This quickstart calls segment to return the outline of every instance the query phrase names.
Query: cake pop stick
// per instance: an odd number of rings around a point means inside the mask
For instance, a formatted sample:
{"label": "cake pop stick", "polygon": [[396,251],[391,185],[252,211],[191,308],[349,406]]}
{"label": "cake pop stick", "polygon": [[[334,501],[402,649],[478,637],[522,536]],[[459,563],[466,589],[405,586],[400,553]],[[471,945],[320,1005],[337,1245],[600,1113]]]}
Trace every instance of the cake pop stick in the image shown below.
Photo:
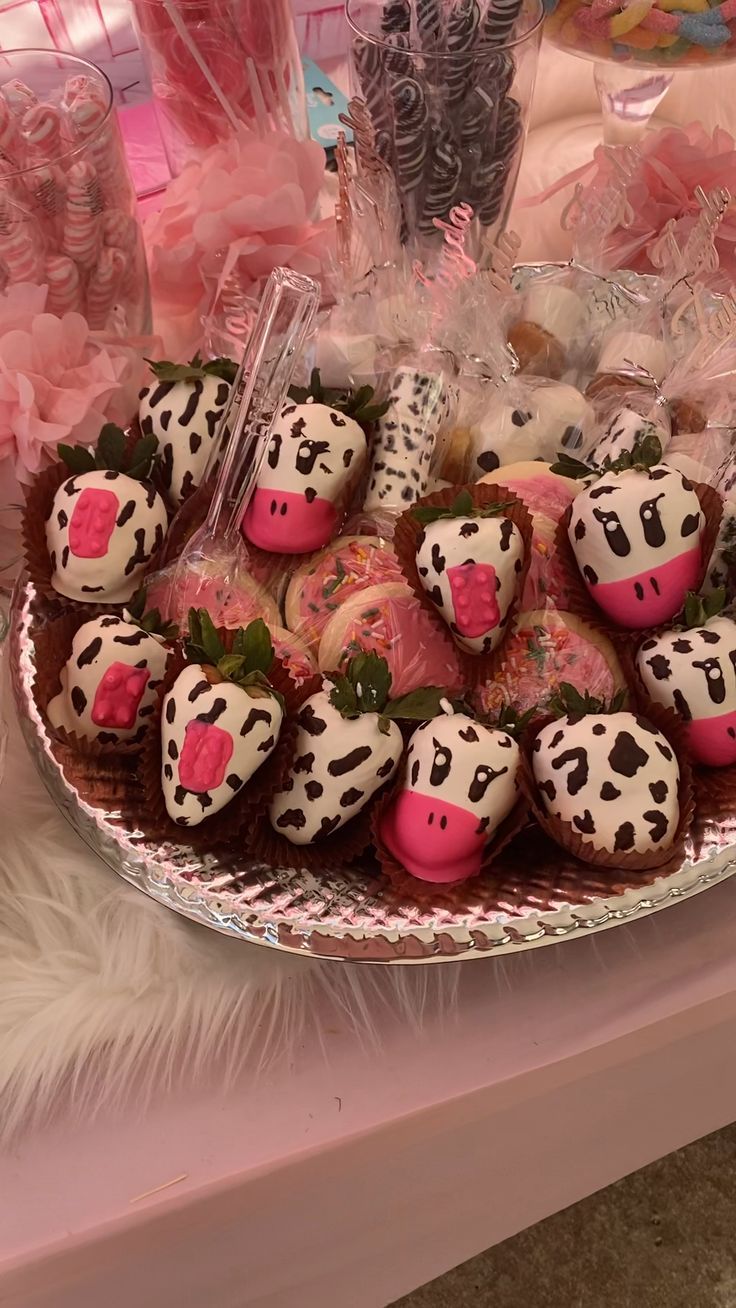
{"label": "cake pop stick", "polygon": [[7,269],[10,282],[22,282],[26,281],[40,283],[44,271],[37,226],[34,221],[27,215],[20,216],[20,211],[3,200],[0,204],[0,258]]}
{"label": "cake pop stick", "polygon": [[92,330],[100,330],[104,328],[127,266],[127,258],[123,251],[110,247],[102,247],[97,264],[90,277],[87,292],[87,319]]}
{"label": "cake pop stick", "polygon": [[83,300],[81,282],[78,269],[73,260],[65,256],[52,254],[47,257],[45,263],[45,277],[48,287],[47,311],[60,317],[69,312],[81,312],[83,308]]}
{"label": "cake pop stick", "polygon": [[62,252],[72,258],[83,268],[91,267],[96,261],[100,238],[100,216],[102,209],[96,172],[93,166],[86,161],[80,161],[69,168],[67,198],[62,247]]}

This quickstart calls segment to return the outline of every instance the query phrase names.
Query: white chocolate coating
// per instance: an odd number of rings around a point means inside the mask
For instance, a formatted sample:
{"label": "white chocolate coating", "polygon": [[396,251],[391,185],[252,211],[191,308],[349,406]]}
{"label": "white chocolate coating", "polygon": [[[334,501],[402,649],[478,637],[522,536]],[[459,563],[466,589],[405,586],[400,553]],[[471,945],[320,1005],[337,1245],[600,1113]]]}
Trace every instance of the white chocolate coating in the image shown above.
{"label": "white chocolate coating", "polygon": [[[167,812],[174,822],[183,826],[197,825],[227,805],[268,758],[277,744],[283,720],[281,705],[273,695],[255,698],[230,681],[210,685],[201,666],[193,665],[183,670],[164,699],[161,721],[162,756],[162,786]],[[232,743],[232,752],[219,770],[209,757],[204,758],[204,776],[209,767],[223,780],[201,789],[186,788],[182,783],[180,771],[187,758],[184,742],[192,736],[186,730],[194,723],[216,728],[218,739],[212,747],[206,741],[202,747],[205,752],[225,741],[221,733]]]}
{"label": "white chocolate coating", "polygon": [[167,516],[163,501],[150,483],[137,481],[121,473],[110,471],[93,471],[72,476],[64,482],[56,493],[46,527],[46,537],[52,568],[52,586],[60,594],[76,601],[118,603],[128,600],[139,587],[141,578],[152,557],[162,545],[167,528]]}
{"label": "white chocolate coating", "polygon": [[376,422],[368,489],[364,502],[365,510],[383,509],[400,512],[426,492],[430,463],[437,435],[447,418],[449,398],[441,377],[437,374],[421,373],[407,367],[397,369],[391,383],[388,411]]}
{"label": "white chocolate coating", "polygon": [[[88,739],[106,743],[140,740],[155,708],[156,690],[163,678],[168,652],[160,638],[117,616],[107,615],[83,624],[75,634],[70,656],[61,672],[61,690],[49,703],[47,712],[51,724]],[[105,680],[113,676],[118,683],[124,680],[121,664],[139,673],[146,667],[147,677],[132,723],[124,726],[124,705],[119,703],[113,686],[110,703],[104,704]],[[133,694],[139,693],[139,685]]]}
{"label": "white chocolate coating", "polygon": [[709,719],[736,712],[736,623],[728,617],[718,616],[706,622],[703,627],[682,631],[665,631],[643,642],[636,655],[636,669],[649,697],[656,702],[675,709],[685,721]]}
{"label": "white chocolate coating", "polygon": [[547,724],[537,736],[532,757],[533,771],[542,803],[550,814],[565,821],[595,849],[624,855],[668,848],[673,842],[679,819],[679,764],[666,738],[643,719],[627,712],[605,715],[591,715],[575,720],[564,718]]}
{"label": "white chocolate coating", "polygon": [[363,714],[353,719],[345,719],[329,700],[329,691],[323,690],[308,699],[300,711],[295,759],[284,789],[276,793],[270,806],[269,817],[274,830],[296,845],[309,845],[340,828],[364,808],[373,796],[395,773],[403,748],[402,735],[396,723],[390,721],[387,735],[380,732],[377,714]]}
{"label": "white chocolate coating", "polygon": [[597,372],[602,373],[631,373],[633,369],[642,369],[650,374],[660,384],[669,368],[668,352],[663,342],[645,333],[626,331],[616,331],[608,334],[604,341],[599,358]]}
{"label": "white chocolate coating", "polygon": [[140,393],[139,419],[143,435],[155,434],[159,442],[160,472],[168,503],[175,508],[201,482],[230,392],[230,385],[220,377],[206,376],[198,381],[160,382],[155,380]]}
{"label": "white chocolate coating", "polygon": [[487,654],[497,647],[505,634],[510,607],[518,588],[518,579],[524,560],[524,545],[521,531],[507,518],[500,516],[485,518],[457,518],[441,519],[425,527],[416,558],[420,582],[440,614],[449,627],[457,644],[471,654]]}
{"label": "white chocolate coating", "polygon": [[636,411],[626,406],[615,413],[600,438],[593,447],[588,457],[591,463],[601,465],[607,459],[614,461],[625,452],[631,452],[637,442],[648,436],[657,436],[663,453],[670,441],[670,432],[661,424],[645,419]]}
{"label": "white chocolate coating", "polygon": [[568,350],[575,338],[581,330],[587,317],[587,309],[585,303],[576,292],[566,287],[551,284],[542,279],[530,283],[523,296],[522,319],[534,323],[560,342]]}

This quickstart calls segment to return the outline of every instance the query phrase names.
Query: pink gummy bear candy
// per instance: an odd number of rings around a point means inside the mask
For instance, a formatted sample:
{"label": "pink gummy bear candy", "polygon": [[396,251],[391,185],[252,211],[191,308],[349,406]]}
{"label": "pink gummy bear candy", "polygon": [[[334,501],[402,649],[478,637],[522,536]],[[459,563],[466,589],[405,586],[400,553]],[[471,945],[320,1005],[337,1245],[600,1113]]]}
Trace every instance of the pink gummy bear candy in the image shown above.
{"label": "pink gummy bear candy", "polygon": [[97,726],[110,728],[129,729],[134,725],[139,705],[147,684],[150,673],[148,667],[137,668],[121,662],[115,662],[109,666],[98,684],[92,711],[92,720]]}
{"label": "pink gummy bear candy", "polygon": [[464,563],[447,569],[447,575],[450,583],[455,623],[459,634],[471,638],[480,637],[498,625],[500,614],[496,594],[496,572],[491,564]]}
{"label": "pink gummy bear candy", "polygon": [[223,783],[228,762],[233,754],[233,740],[229,733],[212,723],[195,720],[187,724],[179,765],[179,782],[185,789],[197,793],[215,789]]}
{"label": "pink gummy bear candy", "polygon": [[69,526],[69,544],[71,552],[74,556],[82,558],[100,558],[105,556],[108,550],[110,538],[115,527],[119,506],[117,494],[105,489],[88,487],[81,492],[74,508]]}

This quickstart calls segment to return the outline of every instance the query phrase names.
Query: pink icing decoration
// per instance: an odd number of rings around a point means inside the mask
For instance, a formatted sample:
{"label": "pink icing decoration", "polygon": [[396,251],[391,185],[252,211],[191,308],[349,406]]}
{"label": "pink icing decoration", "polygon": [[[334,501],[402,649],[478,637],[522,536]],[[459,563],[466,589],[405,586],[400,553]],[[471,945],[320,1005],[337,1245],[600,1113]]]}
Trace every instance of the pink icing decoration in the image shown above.
{"label": "pink icing decoration", "polygon": [[179,782],[185,789],[197,793],[215,789],[221,785],[225,777],[226,769],[233,752],[233,740],[229,733],[216,725],[195,719],[187,725],[179,765]]}
{"label": "pink icing decoration", "polygon": [[124,729],[130,729],[135,723],[139,705],[147,684],[150,673],[149,667],[136,668],[121,662],[114,662],[106,670],[97,687],[91,716],[94,724],[101,727]]}
{"label": "pink icing decoration", "polygon": [[477,814],[442,800],[410,791],[403,791],[384,813],[379,824],[381,837],[388,849],[413,876],[424,881],[440,884],[448,884],[460,881],[479,872],[486,835],[478,832],[479,818]]}
{"label": "pink icing decoration", "polygon": [[110,538],[115,527],[119,506],[119,499],[115,493],[107,489],[87,487],[83,489],[76,502],[69,525],[69,548],[74,556],[82,558],[103,558],[108,550]]}
{"label": "pink icing decoration", "polygon": [[682,607],[687,591],[697,588],[701,564],[701,553],[699,545],[665,563],[620,581],[599,583],[587,588],[600,609],[621,627],[639,629],[659,624],[673,617]]}
{"label": "pink icing decoration", "polygon": [[690,722],[687,728],[688,740],[694,759],[708,766],[717,767],[728,766],[736,762],[736,709],[722,715]]}
{"label": "pink icing decoration", "polygon": [[387,660],[392,677],[391,690],[393,695],[399,696],[430,684],[456,690],[464,683],[455,645],[411,592],[405,595],[387,598],[381,603],[372,604],[366,614],[359,614],[345,626],[343,637],[344,660],[358,649],[376,652]]}
{"label": "pink icing decoration", "polygon": [[539,474],[516,478],[510,477],[498,483],[520,498],[530,512],[544,514],[556,523],[575,497],[575,491],[571,490],[566,481],[556,474],[540,472]]}
{"label": "pink icing decoration", "polygon": [[496,596],[496,570],[491,564],[466,563],[448,568],[447,574],[450,584],[454,614],[454,621],[460,635],[472,638],[479,637],[490,631],[498,625],[500,614]]}
{"label": "pink icing decoration", "polygon": [[287,492],[265,489],[256,489],[243,518],[242,531],[247,540],[267,551],[289,553],[305,553],[322,547],[330,540],[337,521],[336,507],[328,500],[317,497],[308,503],[303,493]]}

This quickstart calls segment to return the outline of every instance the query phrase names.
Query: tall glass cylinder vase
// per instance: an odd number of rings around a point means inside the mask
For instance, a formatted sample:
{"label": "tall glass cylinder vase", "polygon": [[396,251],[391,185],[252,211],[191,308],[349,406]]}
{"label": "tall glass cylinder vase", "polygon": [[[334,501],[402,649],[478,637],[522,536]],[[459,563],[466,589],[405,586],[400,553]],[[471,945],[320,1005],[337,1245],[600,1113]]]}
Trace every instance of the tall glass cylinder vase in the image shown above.
{"label": "tall glass cylinder vase", "polygon": [[29,282],[48,285],[47,310],[58,315],[73,311],[83,313],[92,328],[131,335],[150,330],[150,304],[146,264],[141,234],[136,217],[136,200],[113,105],[113,91],[105,74],[85,60],[53,50],[3,50],[0,93],[0,287]]}
{"label": "tall glass cylinder vase", "polygon": [[404,240],[416,247],[441,240],[434,219],[446,219],[454,205],[471,204],[475,215],[469,253],[476,258],[484,238],[494,239],[505,226],[513,198],[526,132],[537,66],[543,14],[540,0],[459,0],[453,5],[435,0],[348,0],[347,15],[351,30],[351,63],[353,90],[365,101],[373,128],[376,152],[391,166],[401,202]]}
{"label": "tall glass cylinder vase", "polygon": [[192,154],[227,139],[242,125],[260,131],[280,130],[303,140],[308,134],[304,83],[290,0],[133,0],[134,23],[151,81],[159,124],[171,172],[177,176]]}

